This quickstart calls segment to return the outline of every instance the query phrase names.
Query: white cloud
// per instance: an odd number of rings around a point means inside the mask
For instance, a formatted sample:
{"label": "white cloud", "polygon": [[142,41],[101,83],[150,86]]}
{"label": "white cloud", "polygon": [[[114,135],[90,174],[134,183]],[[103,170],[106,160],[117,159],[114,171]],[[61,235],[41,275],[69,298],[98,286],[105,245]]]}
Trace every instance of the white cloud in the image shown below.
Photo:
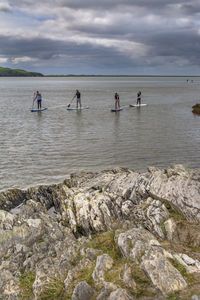
{"label": "white cloud", "polygon": [[25,56],[23,57],[17,57],[12,59],[12,62],[15,64],[23,63],[30,62],[34,62],[38,60],[35,58],[33,58]]}
{"label": "white cloud", "polygon": [[0,63],[4,63],[8,62],[8,58],[2,57],[0,57]]}

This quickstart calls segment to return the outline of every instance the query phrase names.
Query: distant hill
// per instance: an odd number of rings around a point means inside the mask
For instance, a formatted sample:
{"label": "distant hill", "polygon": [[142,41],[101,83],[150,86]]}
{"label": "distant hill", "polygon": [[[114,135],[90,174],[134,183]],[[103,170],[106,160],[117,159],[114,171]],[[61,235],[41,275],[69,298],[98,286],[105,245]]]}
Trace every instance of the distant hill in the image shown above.
{"label": "distant hill", "polygon": [[43,74],[35,72],[28,72],[24,70],[18,69],[13,69],[0,67],[0,76],[9,76],[9,77],[13,76],[30,77],[39,77],[44,76]]}

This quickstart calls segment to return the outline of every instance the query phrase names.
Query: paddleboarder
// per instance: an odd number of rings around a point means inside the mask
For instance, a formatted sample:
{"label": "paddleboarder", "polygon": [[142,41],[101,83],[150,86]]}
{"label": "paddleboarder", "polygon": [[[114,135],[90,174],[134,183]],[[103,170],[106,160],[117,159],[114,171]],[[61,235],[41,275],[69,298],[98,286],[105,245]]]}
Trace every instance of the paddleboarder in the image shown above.
{"label": "paddleboarder", "polygon": [[137,105],[141,105],[141,91],[139,90],[137,94]]}
{"label": "paddleboarder", "polygon": [[116,92],[114,96],[115,102],[115,107],[116,111],[118,109],[120,109],[120,101],[118,93]]}
{"label": "paddleboarder", "polygon": [[34,102],[37,98],[37,102],[38,110],[41,109],[42,105],[41,107],[42,101],[42,97],[40,92],[38,91],[37,91],[34,99],[33,102],[34,104]]}
{"label": "paddleboarder", "polygon": [[76,97],[76,102],[77,100],[76,104],[76,108],[78,108],[78,104],[79,104],[81,109],[81,94],[79,90],[76,90],[76,92],[72,100]]}

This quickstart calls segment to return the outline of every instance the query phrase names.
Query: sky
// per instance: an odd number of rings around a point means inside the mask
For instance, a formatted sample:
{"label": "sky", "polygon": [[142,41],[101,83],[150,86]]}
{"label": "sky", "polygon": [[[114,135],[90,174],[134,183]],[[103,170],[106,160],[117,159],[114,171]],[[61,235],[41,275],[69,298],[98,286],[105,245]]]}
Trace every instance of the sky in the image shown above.
{"label": "sky", "polygon": [[200,75],[200,0],[89,0],[0,0],[0,66],[4,67],[24,69],[30,71],[40,72],[46,75],[88,74],[95,75]]}

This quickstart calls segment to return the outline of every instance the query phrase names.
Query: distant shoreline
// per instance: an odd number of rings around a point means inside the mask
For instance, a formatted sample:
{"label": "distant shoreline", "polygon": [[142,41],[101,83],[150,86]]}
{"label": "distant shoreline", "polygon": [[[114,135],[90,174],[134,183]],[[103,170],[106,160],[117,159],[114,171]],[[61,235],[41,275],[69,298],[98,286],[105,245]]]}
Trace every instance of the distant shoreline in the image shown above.
{"label": "distant shoreline", "polygon": [[148,77],[166,77],[173,77],[180,78],[178,77],[187,78],[196,78],[200,77],[200,75],[192,75],[188,76],[184,75],[74,75],[71,74],[67,75],[43,75],[43,77],[143,77],[141,78]]}

